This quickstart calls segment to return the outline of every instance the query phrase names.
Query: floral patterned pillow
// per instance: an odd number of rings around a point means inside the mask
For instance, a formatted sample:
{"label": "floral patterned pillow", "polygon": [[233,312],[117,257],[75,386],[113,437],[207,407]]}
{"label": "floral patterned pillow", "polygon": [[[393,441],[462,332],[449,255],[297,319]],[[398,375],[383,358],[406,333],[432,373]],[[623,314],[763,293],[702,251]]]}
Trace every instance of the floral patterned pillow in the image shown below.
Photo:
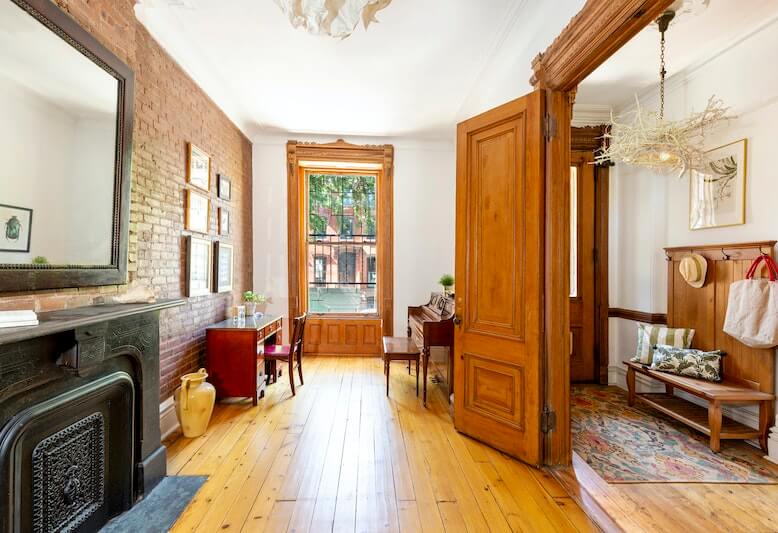
{"label": "floral patterned pillow", "polygon": [[653,349],[653,360],[650,368],[659,371],[717,382],[722,381],[721,370],[721,357],[726,354],[720,350],[707,352],[699,350],[679,348],[667,345],[655,345]]}

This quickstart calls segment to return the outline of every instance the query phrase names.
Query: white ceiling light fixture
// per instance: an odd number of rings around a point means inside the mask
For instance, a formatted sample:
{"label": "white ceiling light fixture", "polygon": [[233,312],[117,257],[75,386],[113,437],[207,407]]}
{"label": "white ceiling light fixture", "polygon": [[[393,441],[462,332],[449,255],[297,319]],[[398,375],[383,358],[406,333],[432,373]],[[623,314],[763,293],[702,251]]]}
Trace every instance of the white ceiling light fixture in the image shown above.
{"label": "white ceiling light fixture", "polygon": [[735,118],[727,113],[729,108],[725,106],[722,101],[714,96],[710,97],[704,110],[674,121],[664,119],[666,69],[665,64],[665,33],[675,15],[675,11],[667,11],[656,20],[660,33],[660,74],[659,95],[660,99],[658,112],[645,112],[636,96],[636,109],[631,123],[620,123],[613,121],[610,132],[604,136],[609,144],[595,159],[597,163],[619,162],[646,167],[662,172],[675,173],[680,177],[688,170],[701,169],[704,164],[704,144],[705,134],[726,120]]}
{"label": "white ceiling light fixture", "polygon": [[288,18],[293,27],[305,29],[309,33],[316,35],[327,35],[337,38],[344,39],[352,34],[361,19],[366,30],[371,22],[378,22],[375,16],[377,12],[387,7],[393,0],[274,0]]}

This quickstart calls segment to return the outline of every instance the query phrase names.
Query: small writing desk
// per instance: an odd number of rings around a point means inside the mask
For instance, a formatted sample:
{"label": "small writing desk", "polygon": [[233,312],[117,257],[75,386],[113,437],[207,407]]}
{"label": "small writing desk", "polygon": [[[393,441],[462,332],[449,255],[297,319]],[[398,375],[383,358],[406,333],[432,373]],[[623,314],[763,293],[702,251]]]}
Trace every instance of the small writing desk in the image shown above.
{"label": "small writing desk", "polygon": [[281,343],[282,317],[266,314],[259,317],[249,318],[242,321],[234,321],[230,319],[211,325],[206,330],[207,358],[207,368],[211,383],[216,387],[217,398],[232,397],[252,397],[253,404],[257,406],[257,398],[263,396],[266,382],[265,361],[263,355],[265,345]]}

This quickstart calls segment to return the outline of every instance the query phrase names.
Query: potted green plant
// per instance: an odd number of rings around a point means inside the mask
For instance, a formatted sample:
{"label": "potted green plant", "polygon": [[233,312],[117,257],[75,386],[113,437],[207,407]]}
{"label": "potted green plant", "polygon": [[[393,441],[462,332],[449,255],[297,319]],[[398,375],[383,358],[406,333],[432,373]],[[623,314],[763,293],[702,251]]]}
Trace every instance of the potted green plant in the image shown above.
{"label": "potted green plant", "polygon": [[454,277],[449,274],[443,274],[439,280],[439,283],[443,288],[445,294],[450,294],[454,285]]}
{"label": "potted green plant", "polygon": [[266,301],[266,297],[264,295],[256,293],[250,290],[244,292],[243,295],[244,302],[246,309],[246,314],[248,317],[252,317],[256,315],[256,308],[257,304],[262,304]]}

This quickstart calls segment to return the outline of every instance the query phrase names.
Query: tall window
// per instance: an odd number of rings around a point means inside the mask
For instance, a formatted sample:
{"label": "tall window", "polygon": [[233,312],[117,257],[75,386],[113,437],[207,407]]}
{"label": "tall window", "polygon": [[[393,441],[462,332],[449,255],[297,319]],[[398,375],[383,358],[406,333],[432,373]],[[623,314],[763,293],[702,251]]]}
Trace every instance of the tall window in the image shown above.
{"label": "tall window", "polygon": [[[375,295],[377,280],[376,247],[376,174],[343,172],[333,173],[311,171],[306,176],[308,207],[306,245],[309,268],[308,285],[308,310],[313,313],[356,313],[369,314],[377,312]],[[334,268],[325,268],[330,263]]]}

